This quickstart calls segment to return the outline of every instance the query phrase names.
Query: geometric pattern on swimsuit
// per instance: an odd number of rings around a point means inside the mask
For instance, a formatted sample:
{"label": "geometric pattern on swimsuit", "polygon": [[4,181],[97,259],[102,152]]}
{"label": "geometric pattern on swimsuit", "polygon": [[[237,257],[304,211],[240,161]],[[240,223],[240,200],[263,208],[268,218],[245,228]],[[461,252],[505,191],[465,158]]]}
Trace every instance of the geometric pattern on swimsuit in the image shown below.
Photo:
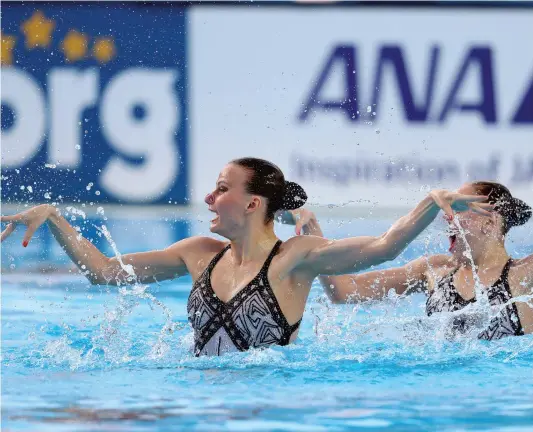
{"label": "geometric pattern on swimsuit", "polygon": [[245,351],[251,348],[267,347],[271,345],[288,345],[291,336],[299,327],[301,319],[293,325],[289,324],[282,312],[278,302],[269,283],[267,275],[270,264],[282,243],[278,240],[259,272],[242,290],[226,303],[219,299],[211,286],[211,274],[215,266],[231,245],[227,246],[215,256],[201,275],[194,284],[188,299],[187,311],[189,321],[194,331],[194,356],[209,355],[220,355],[230,352]]}
{"label": "geometric pattern on swimsuit", "polygon": [[[426,303],[426,312],[428,316],[440,312],[454,312],[462,309],[471,303],[475,302],[475,298],[466,301],[459,293],[455,287],[453,281],[457,268],[439,281],[435,289],[429,296]],[[509,336],[516,336],[524,334],[515,303],[510,303],[501,309],[495,317],[490,320],[488,327],[478,334],[478,339],[490,340],[494,340]],[[508,279],[509,270],[512,264],[512,259],[509,259],[502,270],[501,274],[497,281],[491,286],[487,290],[488,299],[491,306],[499,306],[507,303],[512,299]],[[452,325],[454,330],[463,333],[469,328],[475,318],[467,316],[460,316],[455,319]]]}

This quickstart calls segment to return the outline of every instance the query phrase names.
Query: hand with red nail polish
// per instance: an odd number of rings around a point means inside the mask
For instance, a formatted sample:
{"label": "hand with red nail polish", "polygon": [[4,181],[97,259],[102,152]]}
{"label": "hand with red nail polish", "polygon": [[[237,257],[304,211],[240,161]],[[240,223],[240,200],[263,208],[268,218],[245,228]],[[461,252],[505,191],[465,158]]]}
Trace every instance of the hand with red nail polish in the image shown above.
{"label": "hand with red nail polish", "polygon": [[47,204],[43,204],[29,209],[23,212],[10,216],[1,216],[1,222],[8,222],[7,228],[1,232],[1,240],[2,242],[12,234],[18,225],[26,225],[27,227],[22,243],[23,247],[27,247],[31,238],[37,229],[44,223],[45,223],[51,214],[56,211],[55,207]]}
{"label": "hand with red nail polish", "polygon": [[445,217],[450,223],[454,217],[454,212],[458,212],[473,211],[485,216],[491,216],[490,210],[493,210],[493,205],[485,202],[488,198],[487,196],[473,195],[466,195],[445,190],[435,190],[430,192],[430,196],[434,201],[445,213]]}
{"label": "hand with red nail polish", "polygon": [[323,234],[321,228],[315,215],[312,211],[304,208],[299,208],[301,209],[286,211],[287,216],[283,218],[282,223],[291,224],[295,224],[295,234],[299,236],[303,234],[306,235],[312,235],[316,236],[323,237]]}

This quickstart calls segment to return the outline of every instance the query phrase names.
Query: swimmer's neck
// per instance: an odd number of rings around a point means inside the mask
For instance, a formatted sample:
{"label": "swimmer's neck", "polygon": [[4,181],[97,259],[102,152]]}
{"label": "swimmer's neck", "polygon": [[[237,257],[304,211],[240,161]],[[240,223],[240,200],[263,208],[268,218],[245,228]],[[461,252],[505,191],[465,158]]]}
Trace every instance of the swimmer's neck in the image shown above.
{"label": "swimmer's neck", "polygon": [[278,239],[274,232],[274,227],[272,222],[267,225],[265,225],[263,229],[257,229],[257,228],[246,230],[244,235],[231,239],[231,255],[233,260],[236,265],[240,265],[259,260],[265,260],[265,251],[268,255]]}
{"label": "swimmer's neck", "polygon": [[[491,269],[491,268],[503,266],[510,258],[503,243],[499,243],[484,247],[480,252],[471,251],[474,264],[477,269]],[[458,260],[460,265],[468,268],[472,268],[472,262],[468,256],[462,256]]]}

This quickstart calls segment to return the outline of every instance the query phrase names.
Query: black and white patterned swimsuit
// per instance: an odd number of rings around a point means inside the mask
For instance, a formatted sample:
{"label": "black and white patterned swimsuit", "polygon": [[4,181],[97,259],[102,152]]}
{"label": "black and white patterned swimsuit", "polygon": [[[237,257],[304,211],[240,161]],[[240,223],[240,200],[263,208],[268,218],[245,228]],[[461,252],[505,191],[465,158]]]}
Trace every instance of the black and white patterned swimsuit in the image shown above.
{"label": "black and white patterned swimsuit", "polygon": [[[429,296],[426,303],[426,312],[429,317],[434,313],[443,312],[454,312],[462,309],[468,305],[475,302],[475,298],[466,301],[459,293],[455,287],[453,282],[454,276],[458,270],[458,268],[439,281],[436,288]],[[495,340],[503,337],[523,335],[524,333],[515,303],[511,303],[506,306],[492,319],[487,327],[478,336],[479,339],[490,340]],[[509,270],[513,261],[510,258],[504,267],[498,280],[491,286],[487,290],[488,299],[491,306],[497,306],[507,303],[512,299],[508,279]],[[475,317],[463,316],[458,316],[453,323],[453,331],[464,333],[472,323],[469,321],[475,321]]]}
{"label": "black and white patterned swimsuit", "polygon": [[291,336],[299,327],[301,320],[290,326],[281,310],[267,277],[268,269],[282,242],[278,240],[256,277],[237,294],[226,303],[219,299],[211,285],[211,274],[215,266],[225,253],[232,246],[229,245],[216,255],[194,284],[188,300],[187,308],[189,321],[194,330],[194,352],[195,356],[206,355],[221,355],[228,352],[245,351],[250,348],[267,347],[271,345],[288,345]]}

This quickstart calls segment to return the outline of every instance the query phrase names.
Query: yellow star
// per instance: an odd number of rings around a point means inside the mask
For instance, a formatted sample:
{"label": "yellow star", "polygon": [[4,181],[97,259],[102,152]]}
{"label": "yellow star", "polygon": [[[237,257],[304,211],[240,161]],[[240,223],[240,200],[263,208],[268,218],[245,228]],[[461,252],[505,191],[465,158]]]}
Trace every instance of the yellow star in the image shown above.
{"label": "yellow star", "polygon": [[97,38],[95,43],[93,47],[93,56],[101,63],[106,63],[110,61],[115,55],[115,46],[112,38]]}
{"label": "yellow star", "polygon": [[13,62],[13,58],[12,51],[14,47],[16,39],[14,36],[6,35],[1,35],[1,43],[0,60],[0,64],[5,65],[11,65]]}
{"label": "yellow star", "polygon": [[81,59],[86,55],[88,44],[88,40],[86,35],[75,30],[70,30],[67,35],[64,39],[62,43],[62,50],[64,53],[67,61],[72,62]]}
{"label": "yellow star", "polygon": [[39,46],[42,47],[48,47],[52,39],[51,35],[55,26],[55,22],[52,20],[48,20],[41,11],[35,11],[31,17],[22,24],[21,28],[26,38],[26,42],[25,44],[28,49],[32,49]]}

